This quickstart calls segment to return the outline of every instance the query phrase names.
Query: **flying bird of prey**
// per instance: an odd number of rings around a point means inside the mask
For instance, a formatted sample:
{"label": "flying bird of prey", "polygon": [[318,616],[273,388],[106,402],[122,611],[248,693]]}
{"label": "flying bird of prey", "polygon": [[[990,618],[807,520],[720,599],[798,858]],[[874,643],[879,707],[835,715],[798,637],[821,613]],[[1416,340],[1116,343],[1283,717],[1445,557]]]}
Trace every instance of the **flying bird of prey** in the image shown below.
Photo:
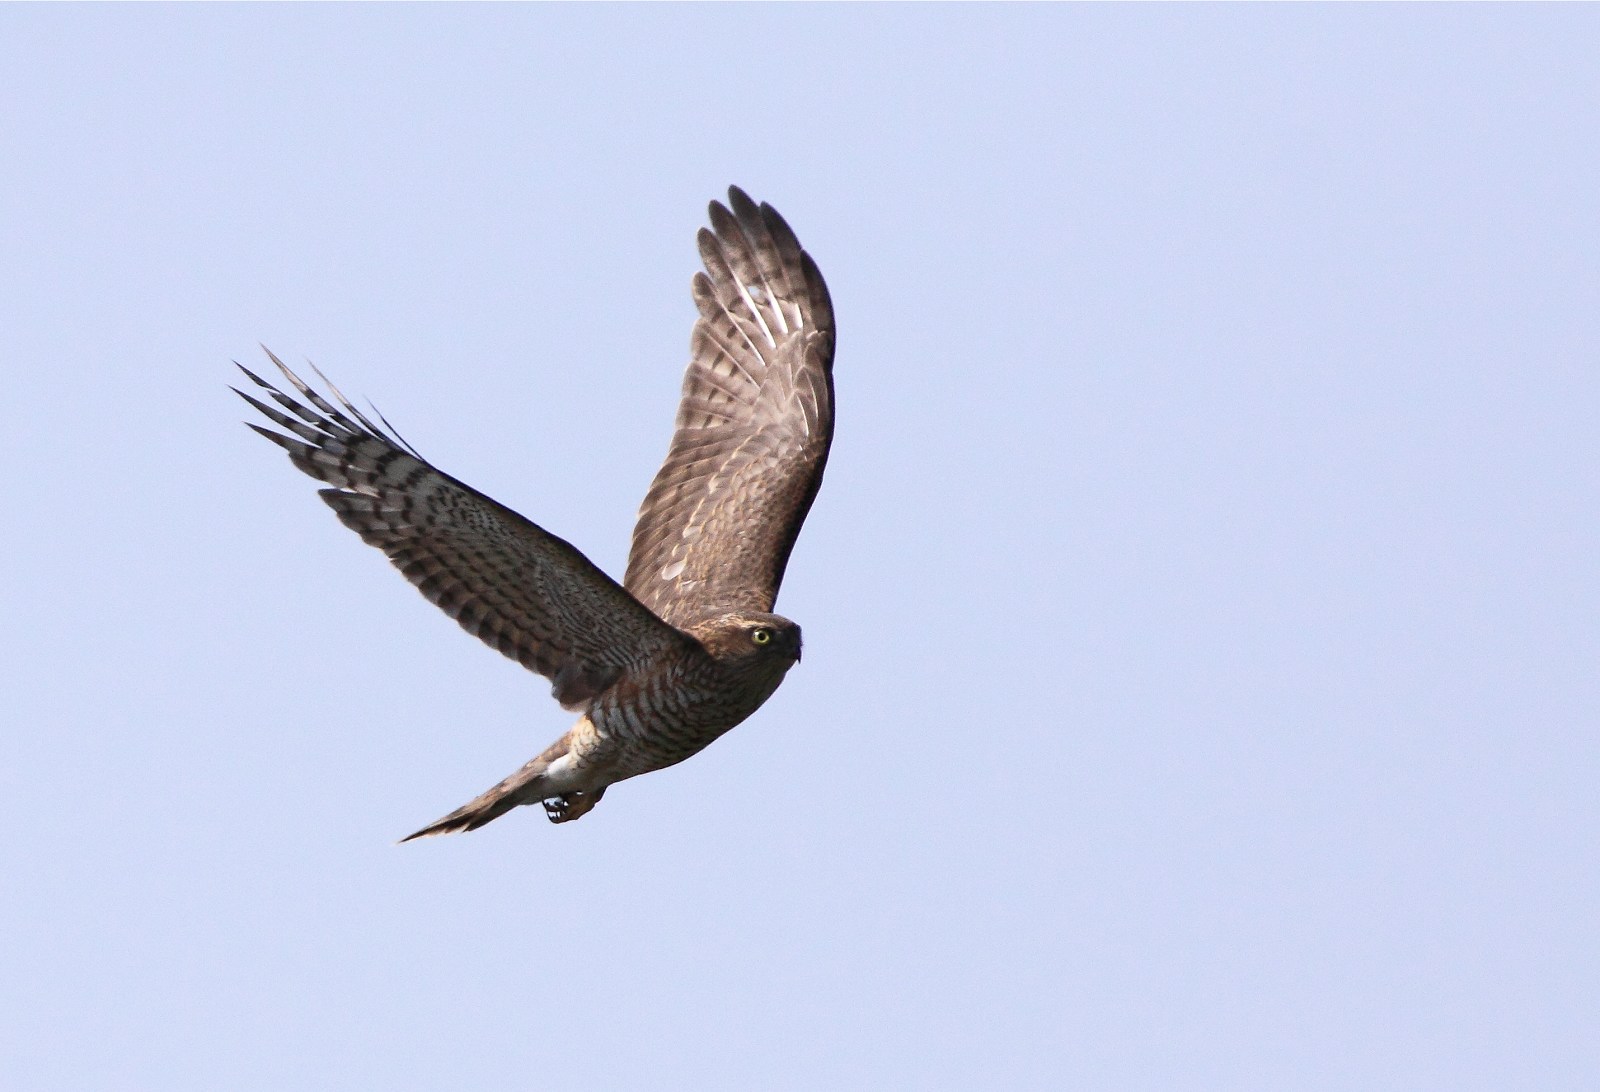
{"label": "flying bird of prey", "polygon": [[640,508],[624,581],[618,585],[569,543],[429,464],[389,427],[379,428],[325,379],[325,397],[267,353],[303,402],[240,366],[277,406],[237,392],[284,432],[249,426],[286,450],[296,467],[330,486],[319,493],[345,525],[382,551],[424,595],[484,642],[551,681],[554,698],[581,716],[567,733],[495,787],[406,839],[476,829],[517,806],[541,801],[551,822],[576,820],[593,808],[611,784],[683,761],[750,716],[772,694],[801,655],[801,628],[771,611],[791,550],[819,487],[832,437],[834,320],[829,294],[816,265],[776,211],[732,187],[727,207],[714,201],[697,239],[705,268],[691,284],[698,314],[671,447]]}

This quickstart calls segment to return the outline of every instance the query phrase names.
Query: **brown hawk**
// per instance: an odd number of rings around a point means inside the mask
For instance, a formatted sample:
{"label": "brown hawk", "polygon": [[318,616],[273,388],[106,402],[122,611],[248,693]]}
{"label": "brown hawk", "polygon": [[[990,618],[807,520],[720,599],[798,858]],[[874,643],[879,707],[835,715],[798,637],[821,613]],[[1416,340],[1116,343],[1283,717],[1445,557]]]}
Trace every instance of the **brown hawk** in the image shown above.
{"label": "brown hawk", "polygon": [[705,271],[692,279],[699,314],[670,449],[641,506],[624,582],[617,584],[570,544],[429,464],[391,429],[377,427],[326,380],[331,402],[267,352],[304,404],[241,367],[279,408],[237,392],[286,433],[250,426],[285,449],[296,467],[331,486],[319,492],[344,523],[385,554],[424,595],[484,642],[552,681],[553,697],[582,716],[565,735],[495,787],[407,839],[477,828],[517,806],[541,800],[552,823],[577,819],[593,807],[612,783],[681,762],[751,715],[773,693],[802,652],[798,625],[771,612],[792,546],[820,485],[833,431],[834,320],[829,294],[816,266],[777,211],[732,187],[728,206],[710,204],[711,229],[697,235]]}

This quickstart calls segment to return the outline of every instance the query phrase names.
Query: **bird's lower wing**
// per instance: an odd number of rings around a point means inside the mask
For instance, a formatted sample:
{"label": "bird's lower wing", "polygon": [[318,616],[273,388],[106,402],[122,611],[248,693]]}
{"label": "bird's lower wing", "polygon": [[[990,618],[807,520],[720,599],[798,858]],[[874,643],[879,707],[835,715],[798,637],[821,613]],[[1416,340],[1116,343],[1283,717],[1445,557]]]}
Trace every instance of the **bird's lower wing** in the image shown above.
{"label": "bird's lower wing", "polygon": [[420,591],[473,635],[551,681],[556,699],[569,708],[581,707],[629,670],[688,637],[665,623],[571,545],[490,498],[432,467],[391,431],[377,427],[328,382],[337,406],[310,387],[269,352],[268,356],[308,404],[303,404],[240,365],[242,371],[277,404],[277,409],[240,390],[236,392],[289,435],[251,424],[253,429],[285,449],[296,467],[331,486],[320,493],[343,523],[385,554]]}

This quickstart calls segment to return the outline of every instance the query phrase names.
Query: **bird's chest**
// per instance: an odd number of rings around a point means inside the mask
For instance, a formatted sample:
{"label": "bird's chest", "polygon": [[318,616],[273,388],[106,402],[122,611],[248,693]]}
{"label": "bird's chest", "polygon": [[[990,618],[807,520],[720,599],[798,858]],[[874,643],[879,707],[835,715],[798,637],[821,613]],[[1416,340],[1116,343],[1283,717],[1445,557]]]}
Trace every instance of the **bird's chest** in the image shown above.
{"label": "bird's chest", "polygon": [[749,716],[770,696],[781,679],[748,679],[717,670],[716,666],[691,667],[657,672],[636,681],[626,679],[596,702],[589,714],[599,735],[615,745],[644,752],[663,764],[688,757]]}

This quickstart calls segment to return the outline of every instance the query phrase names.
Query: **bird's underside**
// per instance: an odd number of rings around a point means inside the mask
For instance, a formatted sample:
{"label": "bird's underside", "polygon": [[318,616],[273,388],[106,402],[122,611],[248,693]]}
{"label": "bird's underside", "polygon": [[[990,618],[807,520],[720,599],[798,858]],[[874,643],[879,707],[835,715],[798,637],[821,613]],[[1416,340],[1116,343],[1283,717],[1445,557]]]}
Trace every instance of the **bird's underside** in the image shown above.
{"label": "bird's underside", "polygon": [[580,715],[573,728],[509,778],[409,838],[476,829],[516,806],[542,801],[552,823],[579,819],[617,781],[680,762],[760,707],[800,655],[800,628],[771,612],[792,546],[820,484],[833,430],[833,314],[822,276],[777,212],[733,188],[728,207],[714,202],[698,243],[706,270],[692,281],[698,311],[675,429],[667,456],[640,508],[625,578],[619,585],[565,541],[429,464],[391,429],[374,424],[322,377],[329,394],[319,393],[268,353],[297,398],[240,366],[272,403],[238,392],[280,430],[250,426],[284,449],[298,468],[328,485],[319,492],[343,523],[385,554],[420,591],[472,634],[550,681],[554,698]]}

